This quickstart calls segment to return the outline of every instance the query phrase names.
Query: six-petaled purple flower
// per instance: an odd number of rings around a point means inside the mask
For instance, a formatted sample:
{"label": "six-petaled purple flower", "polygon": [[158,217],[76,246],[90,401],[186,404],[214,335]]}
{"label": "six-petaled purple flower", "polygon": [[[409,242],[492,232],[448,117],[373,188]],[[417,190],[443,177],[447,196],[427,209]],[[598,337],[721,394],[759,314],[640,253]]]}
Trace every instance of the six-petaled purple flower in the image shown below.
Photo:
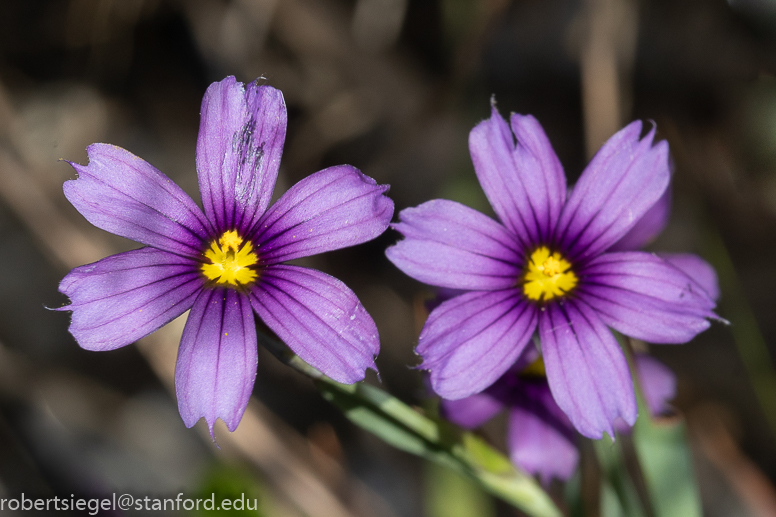
{"label": "six-petaled purple flower", "polygon": [[653,144],[654,128],[642,139],[642,124],[636,120],[613,136],[598,152],[571,191],[567,192],[565,174],[540,124],[533,117],[513,114],[508,124],[493,107],[492,117],[476,126],[470,134],[469,144],[475,171],[500,223],[464,205],[437,199],[402,211],[396,229],[406,237],[386,252],[390,260],[406,274],[428,284],[469,291],[440,305],[430,314],[420,336],[417,351],[424,359],[420,367],[429,370],[432,387],[442,397],[455,400],[467,397],[488,388],[514,364],[537,329],[551,394],[577,430],[587,437],[600,438],[605,431],[612,435],[614,422],[619,418],[632,426],[638,412],[626,359],[608,326],[628,336],[655,343],[685,343],[707,328],[716,303],[702,280],[714,272],[698,257],[687,255],[666,259],[647,252],[629,251],[643,245],[663,228],[667,208],[670,171],[667,142]]}
{"label": "six-petaled purple flower", "polygon": [[191,309],[182,337],[175,373],[179,410],[187,427],[204,417],[212,433],[216,419],[220,417],[231,431],[235,430],[247,406],[257,370],[257,341],[254,312],[301,358],[338,382],[351,383],[363,379],[380,347],[376,326],[353,292],[340,281],[317,270],[289,265],[282,262],[369,241],[385,231],[393,213],[393,202],[383,194],[388,190],[349,165],[337,166],[322,170],[297,183],[270,207],[286,133],[287,112],[281,91],[254,82],[246,87],[231,77],[209,86],[202,103],[196,162],[204,212],[170,179],[143,160],[118,147],[99,143],[88,146],[89,165],[72,164],[79,176],[63,186],[67,198],[93,225],[147,246],[73,269],[61,282],[60,289],[72,302],[61,310],[73,311],[70,332],[85,350],[110,350],[132,343]]}

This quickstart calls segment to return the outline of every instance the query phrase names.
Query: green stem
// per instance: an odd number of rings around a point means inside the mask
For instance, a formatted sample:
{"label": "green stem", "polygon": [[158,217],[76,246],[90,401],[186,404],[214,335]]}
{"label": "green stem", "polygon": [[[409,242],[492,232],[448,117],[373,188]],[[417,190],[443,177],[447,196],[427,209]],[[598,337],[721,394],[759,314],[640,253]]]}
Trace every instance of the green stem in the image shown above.
{"label": "green stem", "polygon": [[364,383],[349,385],[339,383],[327,377],[292,353],[284,344],[260,334],[259,341],[281,361],[313,379],[325,398],[340,408],[351,421],[376,435],[397,448],[428,459],[451,468],[475,481],[487,491],[534,517],[560,517],[562,513],[547,494],[532,477],[514,467],[510,461],[480,438],[471,433],[463,433],[444,421],[432,419],[380,389]]}

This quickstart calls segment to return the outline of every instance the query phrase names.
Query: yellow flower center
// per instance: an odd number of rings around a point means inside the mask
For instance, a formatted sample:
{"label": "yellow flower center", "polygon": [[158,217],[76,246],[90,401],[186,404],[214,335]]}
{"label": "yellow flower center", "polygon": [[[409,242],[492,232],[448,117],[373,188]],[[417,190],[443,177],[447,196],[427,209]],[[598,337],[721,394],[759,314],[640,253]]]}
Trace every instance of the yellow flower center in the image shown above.
{"label": "yellow flower center", "polygon": [[251,266],[255,266],[258,262],[258,256],[253,251],[252,242],[243,240],[234,229],[223,233],[219,239],[212,241],[209,249],[204,252],[205,257],[211,261],[201,266],[202,272],[207,278],[220,284],[230,284],[234,286],[251,283],[257,278],[258,274]]}
{"label": "yellow flower center", "polygon": [[571,269],[571,264],[567,261],[557,252],[553,253],[546,247],[542,246],[535,250],[530,256],[524,277],[523,289],[525,296],[532,300],[541,301],[546,301],[557,297],[561,297],[572,290],[578,284],[578,278]]}

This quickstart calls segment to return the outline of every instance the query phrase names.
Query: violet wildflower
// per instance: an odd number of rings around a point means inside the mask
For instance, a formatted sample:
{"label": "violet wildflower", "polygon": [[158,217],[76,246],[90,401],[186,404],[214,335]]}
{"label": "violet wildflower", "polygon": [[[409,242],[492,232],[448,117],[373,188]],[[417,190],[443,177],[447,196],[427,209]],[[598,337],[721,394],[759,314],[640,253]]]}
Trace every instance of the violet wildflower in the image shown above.
{"label": "violet wildflower", "polygon": [[307,177],[288,190],[273,206],[269,206],[277,176],[286,132],[287,112],[281,91],[253,82],[246,87],[230,77],[211,85],[203,97],[196,161],[204,213],[186,193],[153,166],[119,147],[103,144],[88,146],[89,165],[72,164],[79,177],[64,184],[65,197],[95,226],[147,246],[73,269],[60,283],[60,291],[70,297],[71,304],[60,309],[73,311],[70,332],[84,349],[100,351],[120,348],[152,332],[190,309],[177,359],[175,379],[179,410],[188,428],[204,416],[211,433],[218,417],[234,432],[247,406],[257,371],[257,340],[254,312],[301,358],[338,382],[351,383],[363,379],[367,368],[375,369],[374,357],[380,349],[376,326],[353,292],[337,279],[319,271],[282,262],[366,242],[384,232],[393,214],[393,202],[383,194],[388,190],[349,165],[331,167]]}
{"label": "violet wildflower", "polygon": [[[576,469],[579,459],[575,431],[571,423],[552,397],[545,373],[543,361],[534,347],[527,347],[517,362],[493,384],[481,392],[465,398],[456,400],[442,399],[440,408],[445,418],[467,429],[474,429],[482,425],[504,409],[508,409],[507,434],[507,446],[512,462],[524,470],[539,477],[544,485],[548,485],[553,477],[564,481],[569,479]],[[676,395],[676,377],[666,366],[647,354],[639,353],[634,355],[634,367],[651,416],[663,415],[670,411],[669,401]],[[617,432],[630,432],[631,428],[619,418],[614,425]]]}
{"label": "violet wildflower", "polygon": [[492,385],[481,392],[459,400],[442,399],[440,408],[445,418],[467,429],[473,429],[482,425],[504,409],[508,409],[507,436],[507,446],[512,462],[524,470],[539,477],[544,485],[548,485],[553,477],[563,480],[569,479],[576,469],[579,459],[574,428],[569,420],[553,399],[545,376],[543,363],[535,348],[529,346],[514,365]]}
{"label": "violet wildflower", "polygon": [[[424,358],[420,367],[429,370],[432,388],[445,399],[462,399],[489,387],[515,363],[537,328],[550,389],[558,405],[581,434],[598,439],[605,432],[613,435],[613,422],[619,417],[632,426],[638,413],[632,383],[625,358],[608,326],[628,336],[654,343],[685,343],[708,327],[715,303],[711,295],[685,269],[651,253],[618,250],[615,246],[627,236],[626,249],[639,247],[663,228],[662,204],[666,204],[670,173],[667,142],[653,144],[654,128],[642,139],[640,121],[633,122],[613,136],[596,154],[571,192],[567,192],[563,169],[539,123],[533,117],[513,114],[509,125],[493,107],[491,118],[477,125],[470,134],[469,145],[476,174],[501,223],[465,206],[448,200],[435,200],[402,211],[396,228],[406,238],[387,250],[387,257],[406,274],[428,284],[469,291],[440,305],[431,313],[421,333],[417,352]],[[693,270],[705,262],[695,256],[682,265]]]}

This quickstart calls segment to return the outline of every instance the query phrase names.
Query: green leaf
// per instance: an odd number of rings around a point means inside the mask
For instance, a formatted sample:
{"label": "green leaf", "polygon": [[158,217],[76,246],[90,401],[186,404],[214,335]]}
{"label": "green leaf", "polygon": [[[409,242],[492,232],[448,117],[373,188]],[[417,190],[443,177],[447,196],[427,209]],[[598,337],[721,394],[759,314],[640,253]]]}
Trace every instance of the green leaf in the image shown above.
{"label": "green leaf", "polygon": [[643,506],[626,466],[624,456],[622,438],[615,442],[606,434],[602,439],[594,441],[594,446],[602,475],[601,494],[602,516],[617,515],[632,517],[643,517],[645,513]]}
{"label": "green leaf", "polygon": [[[616,335],[628,358],[632,373],[639,412],[632,434],[633,444],[638,462],[645,482],[652,511],[656,517],[701,517],[702,507],[693,469],[691,453],[687,440],[684,422],[681,418],[653,418],[646,403],[634,365],[630,350],[622,336]],[[612,487],[617,491],[617,485]]]}
{"label": "green leaf", "polygon": [[[640,417],[637,421],[633,434],[635,448],[640,462],[656,517],[698,517],[702,515],[701,503],[693,468],[690,448],[687,441],[685,425],[681,418],[651,420],[647,417]],[[642,407],[641,413],[646,414],[646,408]]]}
{"label": "green leaf", "polygon": [[601,495],[600,499],[601,511],[600,510],[601,517],[631,517],[623,507],[621,498],[618,496],[617,492],[610,483],[604,481],[601,485]]}
{"label": "green leaf", "polygon": [[[214,463],[205,473],[204,477],[197,490],[196,499],[200,499],[204,503],[189,514],[196,516],[237,515],[244,515],[258,517],[262,517],[261,506],[260,487],[258,481],[250,471],[239,466],[225,463]],[[225,500],[229,501],[228,509],[222,506]]]}
{"label": "green leaf", "polygon": [[466,477],[462,476],[456,472],[432,462],[427,462],[424,471],[424,516],[429,517],[495,517],[496,512],[493,500],[482,489],[479,484]]}
{"label": "green leaf", "polygon": [[465,433],[462,438],[464,446],[468,451],[473,462],[487,471],[497,474],[503,474],[507,475],[515,469],[510,460],[487,444],[483,439],[471,433]]}

